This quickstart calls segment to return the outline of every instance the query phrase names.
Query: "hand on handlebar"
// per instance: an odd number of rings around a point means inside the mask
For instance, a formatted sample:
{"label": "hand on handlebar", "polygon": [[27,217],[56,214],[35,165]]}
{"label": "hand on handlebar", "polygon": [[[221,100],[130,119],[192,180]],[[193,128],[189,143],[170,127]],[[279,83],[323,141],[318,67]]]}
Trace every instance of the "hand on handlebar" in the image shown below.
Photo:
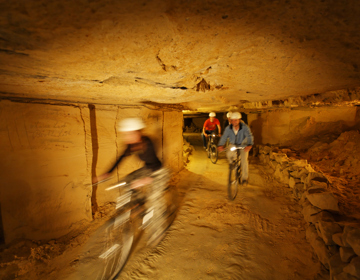
{"label": "hand on handlebar", "polygon": [[245,152],[249,152],[251,150],[252,146],[250,145],[251,146],[246,146],[244,150]]}
{"label": "hand on handlebar", "polygon": [[99,176],[95,177],[92,178],[92,183],[94,184],[106,179],[110,177],[110,173],[105,173]]}
{"label": "hand on handlebar", "polygon": [[222,146],[218,146],[217,148],[219,152],[220,152],[224,151],[224,147]]}

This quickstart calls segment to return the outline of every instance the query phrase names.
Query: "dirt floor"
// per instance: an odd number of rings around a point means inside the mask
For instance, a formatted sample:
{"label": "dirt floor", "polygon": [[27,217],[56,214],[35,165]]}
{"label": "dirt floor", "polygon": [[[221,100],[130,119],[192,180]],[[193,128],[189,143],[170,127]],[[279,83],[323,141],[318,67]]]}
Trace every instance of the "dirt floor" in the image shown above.
{"label": "dirt floor", "polygon": [[[266,171],[266,167],[255,158],[250,158],[250,177],[248,186],[241,189],[235,201],[231,202],[227,199],[226,185],[228,166],[224,154],[220,154],[220,159],[216,164],[212,164],[201,146],[196,146],[187,166],[175,179],[173,183],[177,188],[180,204],[177,216],[163,241],[155,248],[146,248],[144,240],[140,241],[138,247],[132,255],[125,268],[117,279],[275,279],[329,279],[328,275],[319,262],[305,238],[305,224],[301,212],[301,208],[293,198],[290,189],[274,181]],[[43,244],[26,241],[3,251],[1,256],[0,279],[7,279],[32,279],[74,279],[79,253],[84,242],[92,230],[102,222],[97,220],[85,233],[74,233],[63,240],[58,240]]]}
{"label": "dirt floor", "polygon": [[265,167],[254,158],[250,159],[250,178],[248,186],[241,189],[235,201],[231,202],[227,199],[226,186],[228,165],[224,154],[220,155],[220,159],[215,165],[210,162],[201,146],[196,146],[186,170],[182,172],[177,186],[182,198],[181,207],[174,223],[163,242],[155,249],[143,249],[134,254],[118,279],[303,279],[325,279],[329,277],[316,258],[310,246],[305,239],[305,227],[300,206],[292,199],[292,195],[289,189],[272,180],[265,171]]}

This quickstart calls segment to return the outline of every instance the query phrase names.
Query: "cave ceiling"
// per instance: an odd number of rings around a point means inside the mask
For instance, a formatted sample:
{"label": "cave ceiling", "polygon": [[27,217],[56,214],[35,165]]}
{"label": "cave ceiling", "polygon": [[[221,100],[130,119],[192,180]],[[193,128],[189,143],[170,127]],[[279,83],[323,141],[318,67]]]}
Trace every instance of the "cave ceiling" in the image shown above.
{"label": "cave ceiling", "polygon": [[176,104],[171,106],[192,110],[225,110],[231,106],[274,100],[289,100],[300,97],[340,90],[354,89],[360,86],[360,3],[356,0],[341,1],[329,0],[290,0],[268,1],[247,0],[239,1],[222,0],[202,1],[154,1],[84,0],[39,1],[0,0],[0,98],[102,104]]}

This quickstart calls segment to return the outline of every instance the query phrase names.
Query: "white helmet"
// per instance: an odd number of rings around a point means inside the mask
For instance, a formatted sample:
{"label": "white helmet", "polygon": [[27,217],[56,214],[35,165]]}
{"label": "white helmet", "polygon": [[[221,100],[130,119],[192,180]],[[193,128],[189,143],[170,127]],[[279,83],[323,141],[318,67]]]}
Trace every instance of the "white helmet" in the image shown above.
{"label": "white helmet", "polygon": [[230,118],[231,114],[231,112],[228,112],[226,116],[228,118]]}
{"label": "white helmet", "polygon": [[120,121],[118,125],[118,131],[122,132],[133,131],[141,130],[141,129],[145,128],[145,124],[143,122],[140,118],[128,118]]}
{"label": "white helmet", "polygon": [[230,119],[241,119],[242,115],[241,117],[241,113],[237,112],[232,112],[234,113],[231,113]]}
{"label": "white helmet", "polygon": [[209,117],[215,117],[216,115],[216,113],[215,112],[211,112],[209,115]]}

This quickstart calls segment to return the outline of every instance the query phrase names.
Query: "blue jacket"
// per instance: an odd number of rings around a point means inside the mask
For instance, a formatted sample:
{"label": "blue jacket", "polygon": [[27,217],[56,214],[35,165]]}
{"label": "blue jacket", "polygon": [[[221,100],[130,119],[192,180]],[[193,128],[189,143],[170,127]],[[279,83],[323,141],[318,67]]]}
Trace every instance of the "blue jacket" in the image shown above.
{"label": "blue jacket", "polygon": [[232,124],[226,127],[224,132],[218,144],[218,146],[223,146],[228,138],[231,144],[235,144],[238,145],[242,144],[243,141],[246,137],[247,141],[247,145],[253,145],[253,136],[251,132],[249,127],[244,123],[240,121],[240,126],[237,135],[234,133]]}

